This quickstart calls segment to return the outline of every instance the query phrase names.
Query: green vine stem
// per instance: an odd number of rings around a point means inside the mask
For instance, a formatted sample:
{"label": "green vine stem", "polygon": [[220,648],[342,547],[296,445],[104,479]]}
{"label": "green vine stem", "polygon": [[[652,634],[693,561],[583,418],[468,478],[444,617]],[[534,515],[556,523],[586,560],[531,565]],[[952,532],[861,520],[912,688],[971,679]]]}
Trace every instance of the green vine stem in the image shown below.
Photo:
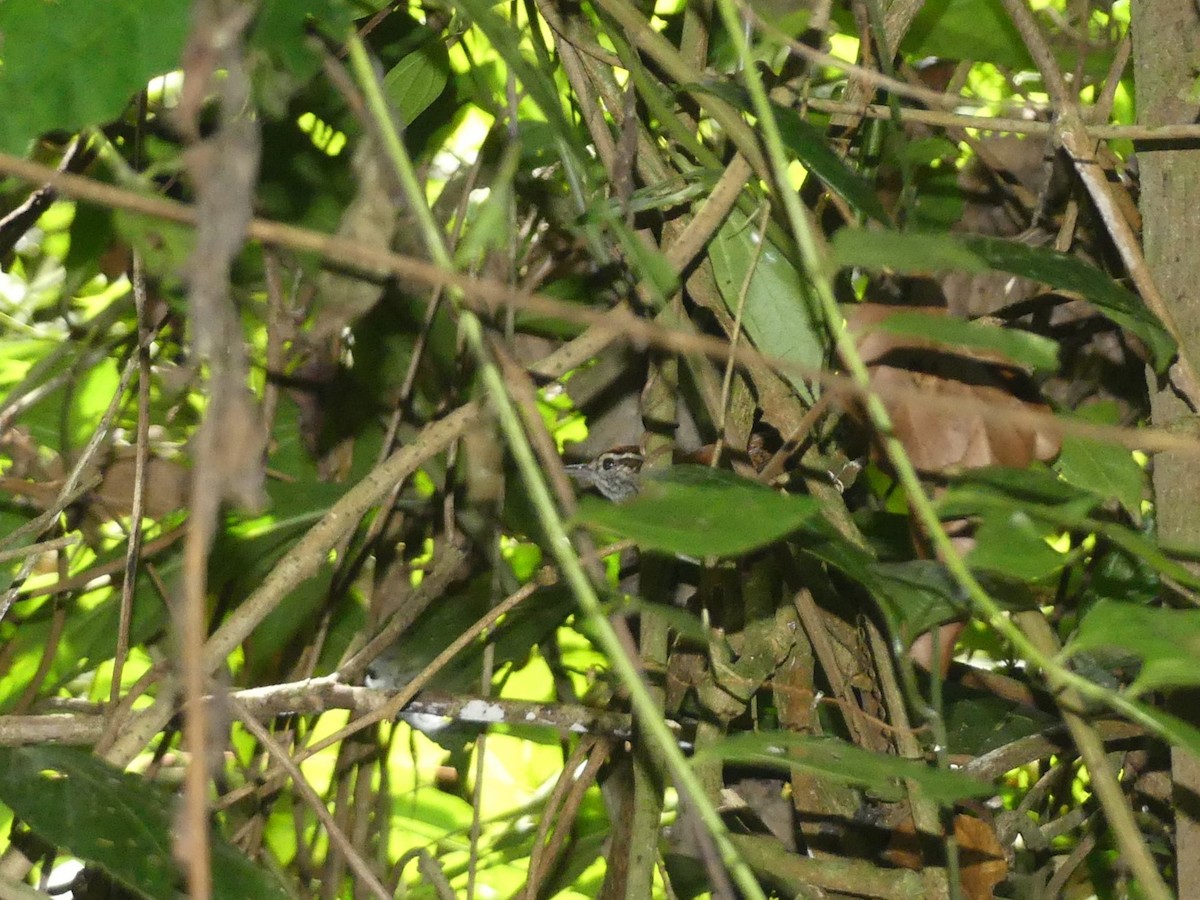
{"label": "green vine stem", "polygon": [[[626,686],[643,735],[660,751],[674,780],[712,836],[724,864],[746,897],[766,900],[757,880],[736,849],[717,811],[706,796],[699,781],[667,727],[634,662],[628,656],[603,611],[598,594],[584,570],[534,454],[502,376],[486,348],[483,327],[477,315],[458,304],[457,290],[449,291],[458,306],[460,329],[480,368],[480,375],[541,525],[548,536],[550,550],[614,671]],[[364,95],[374,126],[410,204],[434,263],[448,272],[454,271],[451,259],[406,150],[393,121],[372,63],[360,38],[352,29],[347,42],[351,67]]]}
{"label": "green vine stem", "polygon": [[[889,416],[880,397],[871,391],[868,371],[845,324],[828,275],[829,266],[817,233],[786,178],[788,162],[782,139],[764,87],[752,60],[734,0],[717,0],[729,36],[743,61],[742,74],[787,217],[810,283],[833,334],[838,353],[850,375],[862,391],[866,410],[915,517],[944,565],[968,596],[977,615],[1011,644],[1021,657],[1044,672],[1055,691],[1072,693],[1082,699],[1099,702],[1169,740],[1188,742],[1183,725],[1153,715],[1136,703],[1073,672],[1045,652],[1020,629],[978,582],[949,538],[901,442],[895,436]],[[1115,782],[1097,793],[1122,849],[1148,897],[1165,900],[1171,896],[1133,822],[1133,814]],[[1088,771],[1093,779],[1113,778],[1111,773],[1099,768]]]}

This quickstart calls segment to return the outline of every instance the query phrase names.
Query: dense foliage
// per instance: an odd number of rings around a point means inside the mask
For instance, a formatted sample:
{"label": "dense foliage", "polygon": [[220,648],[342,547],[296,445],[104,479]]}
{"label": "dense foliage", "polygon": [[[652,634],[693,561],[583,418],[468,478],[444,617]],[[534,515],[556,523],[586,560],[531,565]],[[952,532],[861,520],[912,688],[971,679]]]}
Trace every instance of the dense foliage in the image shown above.
{"label": "dense foliage", "polygon": [[[933,897],[1170,896],[1196,809],[1172,810],[1172,754],[1200,755],[1188,690],[1200,684],[1197,549],[1164,546],[1148,474],[1155,453],[1197,454],[1194,428],[1149,428],[1155,391],[1200,399],[1200,382],[1142,253],[1132,141],[1157,139],[1135,122],[1127,2],[1024,4],[1023,0],[817,3],[442,2],[166,0],[7,0],[0,4],[0,555],[0,894],[72,884],[73,896],[194,896]],[[578,489],[564,466],[621,446],[638,494],[618,504]]]}

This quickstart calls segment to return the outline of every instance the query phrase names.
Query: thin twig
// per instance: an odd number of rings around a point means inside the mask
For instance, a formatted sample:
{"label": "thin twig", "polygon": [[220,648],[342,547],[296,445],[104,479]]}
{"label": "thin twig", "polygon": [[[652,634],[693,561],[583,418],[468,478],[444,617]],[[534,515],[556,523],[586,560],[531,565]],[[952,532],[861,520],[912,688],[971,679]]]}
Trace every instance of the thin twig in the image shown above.
{"label": "thin twig", "polygon": [[80,536],[76,533],[72,533],[49,540],[21,547],[0,551],[0,563],[4,563],[14,559],[19,559],[31,556],[35,556],[71,547],[80,542]]}
{"label": "thin twig", "polygon": [[308,782],[303,773],[288,753],[254,717],[252,713],[232,694],[227,699],[245,728],[266,748],[277,764],[287,772],[300,795],[322,824],[331,843],[345,858],[350,867],[360,879],[361,885],[367,887],[379,900],[391,900],[391,895],[365,860],[335,821],[324,801]]}
{"label": "thin twig", "polygon": [[[629,692],[632,705],[647,738],[664,757],[678,788],[688,797],[721,853],[722,860],[744,893],[751,898],[763,898],[761,887],[734,849],[725,826],[668,730],[632,659],[627,654],[604,611],[598,595],[571,543],[560,513],[550,493],[501,374],[487,350],[481,322],[473,312],[460,308],[460,330],[475,359],[492,407],[528,491],[537,516],[547,533],[549,546],[568,585],[595,632],[596,639]],[[384,133],[385,145],[422,231],[428,251],[441,270],[450,272],[452,265],[441,231],[434,221],[405,148],[390,121],[380,85],[361,43],[352,33],[349,46],[351,63],[377,124]],[[605,0],[609,8],[624,0]]]}
{"label": "thin twig", "polygon": [[[762,354],[746,345],[731,349],[726,340],[662,327],[639,317],[627,309],[595,310],[488,279],[464,276],[411,257],[368,249],[346,240],[265,220],[254,220],[247,231],[267,244],[319,254],[329,261],[376,274],[392,274],[430,285],[443,285],[462,290],[462,301],[484,311],[507,305],[536,314],[594,327],[588,338],[600,346],[621,339],[686,353],[697,353],[723,362],[732,356],[744,365],[768,365],[777,371],[820,382],[849,398],[865,397],[865,390],[851,378]],[[981,414],[993,422],[1059,428],[1062,432],[1152,452],[1170,451],[1200,455],[1200,440],[1161,429],[1130,429],[1073,421],[1030,409],[979,404]],[[31,180],[53,179],[64,194],[186,224],[195,223],[194,209],[183,204],[126,191],[85,178],[61,175],[46,167],[0,154],[0,171]],[[913,388],[888,391],[887,397],[962,409],[958,402],[945,403]]]}

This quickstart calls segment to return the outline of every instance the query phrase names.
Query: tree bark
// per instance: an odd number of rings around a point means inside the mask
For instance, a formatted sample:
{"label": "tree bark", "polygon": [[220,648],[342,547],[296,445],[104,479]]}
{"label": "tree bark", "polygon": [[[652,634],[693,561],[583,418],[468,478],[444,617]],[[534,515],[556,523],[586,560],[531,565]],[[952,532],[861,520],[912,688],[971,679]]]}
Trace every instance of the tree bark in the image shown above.
{"label": "tree bark", "polygon": [[[1194,144],[1157,144],[1138,148],[1145,254],[1155,279],[1179,326],[1183,352],[1194,361],[1200,358],[1200,297],[1196,294],[1200,240],[1200,149]],[[1132,11],[1136,101],[1140,125],[1197,122],[1200,104],[1184,101],[1195,75],[1195,48],[1200,45],[1200,16],[1194,3],[1177,0],[1135,0]],[[1200,479],[1195,478],[1195,462],[1164,453],[1155,459],[1153,480],[1159,536],[1165,544],[1200,547]],[[1172,758],[1176,820],[1177,893],[1180,898],[1200,898],[1200,760],[1176,747]],[[1173,392],[1151,383],[1152,420],[1157,427],[1177,425],[1193,413]],[[1173,697],[1173,711],[1198,724],[1196,695]]]}

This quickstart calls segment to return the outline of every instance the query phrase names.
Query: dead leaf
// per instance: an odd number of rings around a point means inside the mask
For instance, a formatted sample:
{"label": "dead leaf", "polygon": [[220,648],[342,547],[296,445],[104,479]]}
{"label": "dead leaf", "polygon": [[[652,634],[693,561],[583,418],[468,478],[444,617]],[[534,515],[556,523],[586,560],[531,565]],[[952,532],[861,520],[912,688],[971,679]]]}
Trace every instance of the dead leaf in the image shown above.
{"label": "dead leaf", "polygon": [[[191,478],[190,470],[179,461],[151,457],[146,461],[143,513],[148,518],[159,519],[187,505]],[[132,447],[102,468],[102,481],[90,497],[104,512],[106,517],[129,516],[132,512],[136,465]]]}
{"label": "dead leaf", "polygon": [[[995,887],[1007,878],[1007,858],[992,826],[978,818],[961,814],[954,817],[954,835],[959,848],[960,870],[960,882],[963,893],[969,900],[993,900]],[[917,833],[913,820],[909,818],[894,830],[885,857],[896,866],[918,871],[926,866],[920,849],[921,840]]]}
{"label": "dead leaf", "polygon": [[[997,351],[949,347],[929,339],[895,335],[870,327],[896,312],[898,307],[876,304],[860,304],[846,311],[849,328],[859,341],[859,351],[870,370],[872,388],[882,396],[896,433],[917,470],[927,473],[992,465],[1023,468],[1035,460],[1048,461],[1058,454],[1061,438],[1056,429],[1000,421],[983,415],[984,407],[1046,410],[1025,373]],[[904,310],[942,316],[948,315],[940,308],[908,308]]]}

